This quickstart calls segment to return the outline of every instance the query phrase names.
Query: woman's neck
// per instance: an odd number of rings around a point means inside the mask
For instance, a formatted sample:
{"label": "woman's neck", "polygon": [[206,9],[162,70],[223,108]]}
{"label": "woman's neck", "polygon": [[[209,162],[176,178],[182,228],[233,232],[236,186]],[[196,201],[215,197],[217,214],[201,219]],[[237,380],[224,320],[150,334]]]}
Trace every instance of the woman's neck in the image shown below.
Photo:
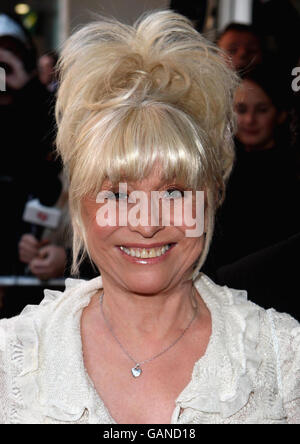
{"label": "woman's neck", "polygon": [[274,148],[275,144],[275,140],[273,139],[268,142],[263,144],[253,145],[244,145],[244,150],[247,152],[256,152],[270,150]]}
{"label": "woman's neck", "polygon": [[[188,323],[193,317],[195,310],[195,297],[199,305],[199,297],[193,289],[193,284],[191,280],[184,283],[179,286],[165,291],[158,294],[146,295],[137,294],[111,285],[104,280],[103,285],[105,290],[104,293],[102,306],[104,315],[116,335],[120,337],[125,337],[129,341],[134,340],[138,337],[141,338],[161,341],[185,329]],[[95,309],[100,311],[99,293],[95,299],[94,303],[96,303]]]}

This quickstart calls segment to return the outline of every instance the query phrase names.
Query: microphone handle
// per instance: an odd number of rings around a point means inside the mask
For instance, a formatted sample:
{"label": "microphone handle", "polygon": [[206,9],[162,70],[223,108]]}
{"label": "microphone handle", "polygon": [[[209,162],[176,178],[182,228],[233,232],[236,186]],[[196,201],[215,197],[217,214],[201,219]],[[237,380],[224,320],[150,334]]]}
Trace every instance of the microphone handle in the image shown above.
{"label": "microphone handle", "polygon": [[[31,233],[36,239],[40,241],[44,229],[45,228],[36,224],[31,224]],[[27,264],[24,270],[24,274],[27,276],[31,274],[32,274],[28,264]]]}
{"label": "microphone handle", "polygon": [[31,233],[36,239],[40,241],[45,227],[35,224],[31,224]]}

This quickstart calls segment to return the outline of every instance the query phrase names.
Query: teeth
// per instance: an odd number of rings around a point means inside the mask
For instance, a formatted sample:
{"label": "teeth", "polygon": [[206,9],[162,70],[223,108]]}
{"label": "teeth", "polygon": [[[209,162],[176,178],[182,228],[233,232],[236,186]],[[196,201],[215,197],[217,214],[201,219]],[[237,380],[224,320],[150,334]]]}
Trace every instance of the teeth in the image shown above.
{"label": "teeth", "polygon": [[156,256],[156,253],[154,248],[152,248],[148,253],[148,257],[151,258]]}
{"label": "teeth", "polygon": [[162,255],[167,251],[168,251],[171,246],[170,244],[169,244],[162,247],[154,248],[148,248],[150,249],[144,248],[127,248],[123,246],[120,246],[120,249],[128,255],[134,257],[147,258],[151,258],[158,257]]}

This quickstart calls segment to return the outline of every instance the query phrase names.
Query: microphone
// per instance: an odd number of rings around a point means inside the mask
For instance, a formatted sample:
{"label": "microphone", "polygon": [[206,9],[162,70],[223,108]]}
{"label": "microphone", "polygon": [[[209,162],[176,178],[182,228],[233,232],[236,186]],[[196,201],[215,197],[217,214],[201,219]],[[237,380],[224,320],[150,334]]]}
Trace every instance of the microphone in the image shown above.
{"label": "microphone", "polygon": [[[31,232],[39,241],[44,227],[47,228],[54,229],[58,228],[62,213],[60,209],[53,207],[42,205],[38,199],[35,199],[28,201],[25,207],[22,220],[31,224]],[[26,275],[30,273],[29,266],[26,266],[25,271]]]}
{"label": "microphone", "polygon": [[61,216],[61,210],[57,208],[44,205],[43,206],[38,199],[34,199],[27,202],[23,215],[23,220],[35,226],[43,227],[47,228],[56,229],[59,225],[60,220]]}
{"label": "microphone", "polygon": [[61,214],[61,210],[54,207],[62,191],[62,181],[57,177],[50,176],[50,170],[45,168],[38,170],[36,178],[36,184],[38,184],[34,193],[30,195],[25,207],[22,220],[31,224],[31,232],[36,238],[40,238],[43,228],[48,228],[55,229],[58,227]]}

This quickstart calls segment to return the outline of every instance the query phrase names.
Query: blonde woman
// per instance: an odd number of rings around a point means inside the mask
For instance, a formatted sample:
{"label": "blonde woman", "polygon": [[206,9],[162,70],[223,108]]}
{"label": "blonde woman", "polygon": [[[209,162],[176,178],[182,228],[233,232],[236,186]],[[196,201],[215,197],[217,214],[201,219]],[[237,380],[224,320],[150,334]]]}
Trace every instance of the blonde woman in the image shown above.
{"label": "blonde woman", "polygon": [[226,178],[230,171],[233,159],[231,133],[233,126],[232,96],[237,82],[216,48],[199,35],[185,18],[165,10],[147,15],[132,27],[104,19],[85,27],[70,38],[63,52],[60,64],[61,74],[57,106],[58,131],[57,144],[70,178],[69,196],[74,236],[74,273],[83,258],[78,254],[83,248],[99,269],[101,276],[90,281],[67,280],[65,293],[46,291],[44,300],[39,307],[27,307],[21,316],[0,322],[0,419],[6,423],[164,423],[295,423],[300,421],[299,352],[300,326],[290,315],[264,310],[248,301],[244,292],[217,286],[200,271],[208,250],[213,228],[214,211],[223,199]]}

